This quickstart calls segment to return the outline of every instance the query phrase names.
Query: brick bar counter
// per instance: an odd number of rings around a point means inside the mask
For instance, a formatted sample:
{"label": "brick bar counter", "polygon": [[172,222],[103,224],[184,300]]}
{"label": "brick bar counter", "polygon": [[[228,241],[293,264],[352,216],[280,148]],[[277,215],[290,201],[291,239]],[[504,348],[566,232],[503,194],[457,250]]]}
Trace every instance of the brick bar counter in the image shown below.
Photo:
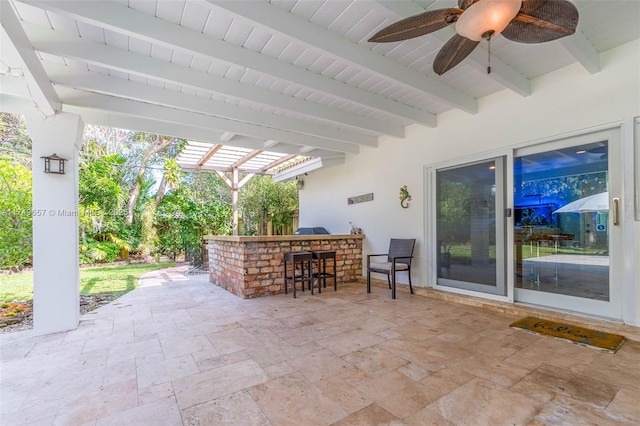
{"label": "brick bar counter", "polygon": [[[208,252],[210,282],[240,297],[249,298],[278,294],[284,291],[284,267],[283,254],[295,251],[336,250],[336,275],[339,289],[340,283],[357,281],[362,275],[362,241],[365,235],[287,235],[285,236],[204,236]],[[330,271],[333,266],[329,262],[327,266]]]}

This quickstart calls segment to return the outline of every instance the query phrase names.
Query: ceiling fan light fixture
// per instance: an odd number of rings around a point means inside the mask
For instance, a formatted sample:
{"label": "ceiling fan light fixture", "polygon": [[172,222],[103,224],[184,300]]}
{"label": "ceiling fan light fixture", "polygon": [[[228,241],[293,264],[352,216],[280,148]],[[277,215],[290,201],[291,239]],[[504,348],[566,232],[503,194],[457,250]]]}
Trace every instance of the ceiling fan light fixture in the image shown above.
{"label": "ceiling fan light fixture", "polygon": [[459,35],[471,40],[476,41],[482,40],[484,34],[493,31],[492,35],[498,34],[502,32],[518,13],[522,5],[522,0],[480,0],[467,8],[459,18],[456,23],[456,31]]}

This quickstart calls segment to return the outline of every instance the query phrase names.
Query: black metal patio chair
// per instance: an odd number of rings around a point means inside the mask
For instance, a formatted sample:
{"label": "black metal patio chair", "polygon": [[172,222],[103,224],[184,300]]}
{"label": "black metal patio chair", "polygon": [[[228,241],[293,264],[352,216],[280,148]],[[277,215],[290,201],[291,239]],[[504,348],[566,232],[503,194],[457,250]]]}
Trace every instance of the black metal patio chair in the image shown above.
{"label": "black metal patio chair", "polygon": [[[371,272],[387,275],[389,287],[392,291],[392,298],[396,299],[396,273],[404,271],[408,272],[408,278],[411,295],[413,293],[411,278],[411,265],[413,256],[413,252],[416,239],[391,239],[388,253],[380,254],[373,254],[367,255],[367,292],[370,293],[371,289]],[[372,262],[370,258],[377,257],[381,257],[386,255],[387,259],[386,262]]]}

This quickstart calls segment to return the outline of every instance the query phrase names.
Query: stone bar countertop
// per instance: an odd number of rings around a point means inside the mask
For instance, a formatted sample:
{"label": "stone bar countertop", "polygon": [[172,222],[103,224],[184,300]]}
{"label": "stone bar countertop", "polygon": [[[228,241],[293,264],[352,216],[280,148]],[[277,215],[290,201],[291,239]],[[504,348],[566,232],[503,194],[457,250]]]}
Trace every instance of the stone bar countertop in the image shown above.
{"label": "stone bar countertop", "polygon": [[335,272],[338,282],[338,292],[341,283],[356,281],[362,274],[362,246],[363,234],[346,235],[315,234],[310,235],[244,236],[204,236],[208,252],[209,276],[211,282],[243,298],[248,298],[278,294],[284,291],[284,266],[283,259],[284,253],[296,251],[336,250],[336,261]]}

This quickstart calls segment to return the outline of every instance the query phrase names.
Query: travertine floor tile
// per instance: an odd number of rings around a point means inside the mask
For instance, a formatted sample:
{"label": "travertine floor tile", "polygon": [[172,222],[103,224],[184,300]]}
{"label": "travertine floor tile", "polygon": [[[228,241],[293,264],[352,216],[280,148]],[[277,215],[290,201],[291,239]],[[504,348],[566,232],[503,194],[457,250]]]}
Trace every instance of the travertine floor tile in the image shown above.
{"label": "travertine floor tile", "polygon": [[377,404],[373,403],[366,407],[333,424],[332,426],[367,426],[371,425],[382,426],[402,426],[406,424],[389,412]]}
{"label": "travertine floor tile", "polygon": [[176,398],[181,409],[188,408],[217,398],[232,393],[266,382],[269,378],[265,372],[252,360],[247,360],[197,374],[192,375],[179,378],[173,381],[174,390]]}
{"label": "travertine floor tile", "polygon": [[351,284],[311,296],[308,291],[295,300],[289,295],[243,300],[209,283],[207,276],[184,277],[184,267],[151,273],[141,286],[115,302],[83,316],[78,330],[46,336],[32,336],[29,332],[0,335],[0,424],[37,425],[218,425],[405,425],[579,425],[640,424],[640,342],[627,341],[615,355],[508,328],[516,317],[403,293],[394,301],[386,288],[376,288],[368,295],[363,284]]}
{"label": "travertine floor tile", "polygon": [[383,408],[401,419],[412,415],[429,404],[437,398],[422,384],[414,381],[397,371],[393,371],[382,376],[367,381],[355,387],[370,399],[374,401]]}
{"label": "travertine floor tile", "polygon": [[428,407],[428,410],[436,413],[455,425],[467,425],[471,426],[482,425],[524,425],[537,413],[538,409],[531,401],[524,396],[510,393],[508,389],[484,379],[473,379],[444,396],[440,398]]}
{"label": "travertine floor tile", "polygon": [[264,426],[272,425],[246,390],[235,393],[221,397],[209,402],[188,408],[182,411],[183,424],[186,426],[236,426],[241,425]]}
{"label": "travertine floor tile", "polygon": [[562,425],[581,426],[604,425],[630,425],[637,424],[638,418],[630,420],[620,416],[610,414],[604,411],[597,409],[590,404],[576,400],[566,396],[559,396],[540,411],[529,425],[533,426]]}
{"label": "travertine floor tile", "polygon": [[151,403],[137,406],[100,419],[96,422],[96,426],[148,425],[179,426],[183,424],[177,404],[174,399],[164,399]]}
{"label": "travertine floor tile", "polygon": [[253,398],[272,424],[297,426],[302,425],[329,425],[346,416],[346,412],[335,402],[328,398],[316,387],[299,373],[293,373],[288,375],[274,379],[249,389],[249,392]]}

